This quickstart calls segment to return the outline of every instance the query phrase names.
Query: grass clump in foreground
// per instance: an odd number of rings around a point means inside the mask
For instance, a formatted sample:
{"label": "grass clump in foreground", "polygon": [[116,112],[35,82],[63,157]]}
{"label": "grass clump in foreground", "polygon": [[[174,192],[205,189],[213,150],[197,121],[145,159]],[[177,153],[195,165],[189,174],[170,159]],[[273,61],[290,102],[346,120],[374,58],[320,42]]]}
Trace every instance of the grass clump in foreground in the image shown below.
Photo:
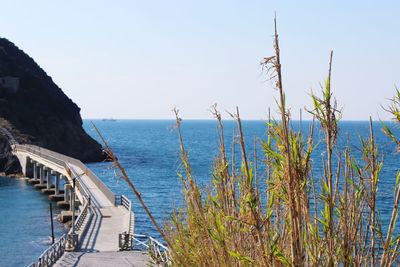
{"label": "grass clump in foreground", "polygon": [[[241,166],[235,166],[235,159],[228,159],[224,137],[224,128],[220,114],[215,108],[213,112],[217,120],[219,144],[219,156],[214,160],[213,171],[213,186],[210,192],[201,191],[193,175],[180,130],[181,121],[175,109],[176,120],[180,143],[180,153],[184,171],[180,177],[183,185],[184,197],[184,209],[173,214],[172,219],[163,232],[169,245],[173,264],[177,266],[358,266],[372,265],[390,266],[395,263],[399,253],[400,238],[394,235],[394,229],[397,217],[400,194],[399,175],[396,179],[395,197],[392,213],[387,232],[383,233],[376,206],[379,174],[383,164],[376,145],[371,121],[369,139],[361,139],[362,151],[362,160],[356,160],[348,148],[341,152],[337,146],[338,132],[338,123],[341,113],[331,93],[331,76],[332,56],[331,52],[328,76],[321,97],[312,94],[314,106],[309,111],[319,123],[325,138],[325,156],[323,160],[323,174],[319,180],[313,178],[313,165],[310,159],[315,146],[313,136],[313,125],[308,136],[293,130],[290,123],[290,116],[285,104],[285,93],[283,89],[278,35],[275,29],[274,47],[275,55],[265,59],[261,64],[274,81],[279,92],[278,104],[280,120],[268,124],[268,137],[262,144],[265,156],[266,182],[266,192],[260,193],[255,181],[256,171],[246,150],[239,111],[231,115],[237,120],[238,141],[241,151]],[[400,122],[399,102],[400,94],[398,94],[389,110]],[[384,127],[386,133],[398,142],[388,128]]]}
{"label": "grass clump in foreground", "polygon": [[[275,84],[278,93],[279,120],[269,122],[267,139],[262,143],[266,173],[266,192],[260,192],[256,181],[256,162],[252,163],[246,150],[239,111],[231,115],[237,120],[238,144],[241,150],[241,166],[235,166],[236,159],[227,157],[223,123],[219,112],[214,107],[213,112],[217,121],[219,153],[214,161],[212,190],[205,192],[200,189],[193,175],[181,132],[181,121],[177,109],[175,112],[183,171],[180,175],[184,194],[184,208],[173,213],[171,220],[163,229],[155,220],[138,192],[104,139],[105,150],[113,160],[121,175],[128,183],[153,223],[168,245],[172,265],[177,266],[370,266],[392,266],[399,256],[400,237],[394,235],[400,197],[400,171],[394,180],[395,194],[392,212],[387,231],[383,232],[376,207],[379,176],[382,166],[381,156],[375,143],[371,118],[369,139],[361,139],[362,158],[357,161],[348,148],[342,151],[337,147],[338,123],[341,113],[331,92],[332,52],[330,59],[328,75],[321,97],[311,94],[314,105],[309,111],[319,123],[324,135],[325,151],[322,165],[323,173],[314,179],[311,156],[315,147],[313,135],[314,120],[308,136],[292,130],[289,113],[286,107],[282,79],[278,36],[275,23],[274,49],[276,55],[264,59],[262,65]],[[400,92],[398,92],[388,109],[400,123]],[[400,146],[400,144],[388,127],[384,126],[382,130]]]}

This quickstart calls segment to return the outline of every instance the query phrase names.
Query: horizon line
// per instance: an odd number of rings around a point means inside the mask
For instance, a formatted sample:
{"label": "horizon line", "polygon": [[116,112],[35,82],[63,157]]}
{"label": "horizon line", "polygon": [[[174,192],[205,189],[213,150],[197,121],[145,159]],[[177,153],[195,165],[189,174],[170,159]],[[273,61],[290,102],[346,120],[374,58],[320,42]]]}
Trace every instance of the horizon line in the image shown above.
{"label": "horizon line", "polygon": [[[91,120],[96,121],[108,121],[112,120],[119,121],[175,121],[176,119],[154,118],[82,118],[82,120],[91,121]],[[184,121],[214,121],[217,119],[212,119],[190,118],[188,119],[180,118]],[[349,119],[341,119],[343,120],[339,120],[339,122],[368,122],[371,120]],[[269,120],[267,119],[241,119],[241,121],[261,121],[265,122]],[[382,120],[374,120],[373,118],[372,122],[396,122],[396,121],[388,119]],[[303,120],[296,119],[292,119],[289,121],[294,121],[298,122],[300,121],[311,122],[314,120],[310,119],[301,119]],[[222,121],[236,121],[236,119],[230,118],[224,118],[226,119],[222,119]],[[277,121],[281,121],[280,119],[278,120],[274,120]],[[315,122],[319,122],[316,119]]]}

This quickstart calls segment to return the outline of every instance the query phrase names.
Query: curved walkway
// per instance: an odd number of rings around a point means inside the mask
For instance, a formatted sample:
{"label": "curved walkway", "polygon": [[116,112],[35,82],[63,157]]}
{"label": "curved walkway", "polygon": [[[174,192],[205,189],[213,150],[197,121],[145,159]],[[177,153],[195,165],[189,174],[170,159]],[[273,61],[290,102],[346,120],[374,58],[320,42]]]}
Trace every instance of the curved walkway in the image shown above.
{"label": "curved walkway", "polygon": [[96,176],[80,161],[52,151],[39,147],[31,145],[22,145],[14,144],[12,146],[14,155],[18,157],[25,175],[32,174],[33,165],[39,165],[46,168],[47,172],[55,173],[61,175],[67,179],[67,183],[74,185],[77,198],[81,204],[78,214],[84,212],[85,207],[90,207],[90,216],[85,216],[81,223],[83,224],[77,230],[79,244],[78,242],[77,252],[65,252],[57,261],[55,266],[149,266],[149,258],[145,252],[135,251],[119,251],[119,234],[126,232],[133,235],[133,214],[130,209],[130,202],[125,197],[124,201],[129,203],[129,207],[115,203],[115,196],[103,182]]}
{"label": "curved walkway", "polygon": [[13,152],[20,160],[20,162],[28,162],[29,159],[39,163],[66,176],[72,185],[74,178],[79,178],[79,186],[76,191],[79,200],[84,204],[84,195],[90,197],[94,213],[90,222],[87,222],[89,228],[84,237],[80,245],[86,251],[119,251],[119,242],[118,238],[119,234],[130,230],[128,225],[130,214],[124,207],[115,205],[115,196],[87,167],[77,160],[49,150],[35,146],[29,145],[13,145]]}

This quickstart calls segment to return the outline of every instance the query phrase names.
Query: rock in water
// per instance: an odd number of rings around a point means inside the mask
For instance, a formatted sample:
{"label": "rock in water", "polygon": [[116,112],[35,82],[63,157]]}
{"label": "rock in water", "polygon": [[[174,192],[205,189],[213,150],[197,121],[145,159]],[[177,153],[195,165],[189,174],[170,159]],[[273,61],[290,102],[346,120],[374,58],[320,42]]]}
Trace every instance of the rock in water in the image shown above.
{"label": "rock in water", "polygon": [[[64,93],[35,61],[12,43],[6,39],[0,37],[0,127],[8,129],[19,143],[34,144],[79,159],[84,162],[94,162],[103,160],[105,157],[102,151],[101,145],[89,136],[82,127],[82,119],[80,115],[80,108],[70,99]],[[5,137],[0,135],[0,172],[14,173],[21,170],[16,164],[10,152],[10,148]]]}
{"label": "rock in water", "polygon": [[21,172],[21,167],[18,158],[11,153],[11,148],[9,144],[8,139],[0,135],[0,172],[6,174],[4,175],[17,174]]}

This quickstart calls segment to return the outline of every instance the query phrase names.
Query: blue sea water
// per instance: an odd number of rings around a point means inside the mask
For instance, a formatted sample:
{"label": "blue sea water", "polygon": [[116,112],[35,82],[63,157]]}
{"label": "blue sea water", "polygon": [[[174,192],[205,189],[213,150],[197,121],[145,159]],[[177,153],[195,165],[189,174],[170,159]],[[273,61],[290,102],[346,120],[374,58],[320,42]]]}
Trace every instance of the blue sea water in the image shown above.
{"label": "blue sea water", "polygon": [[[162,223],[168,220],[173,209],[182,205],[181,183],[177,174],[181,169],[179,154],[179,145],[177,133],[172,120],[125,120],[109,121],[93,120],[117,156],[158,222]],[[48,203],[47,198],[21,181],[8,178],[0,178],[0,266],[24,266],[36,258],[48,246],[49,226]],[[213,158],[218,154],[218,142],[215,121],[189,121],[183,121],[182,127],[184,142],[188,152],[194,175],[203,188],[210,184]],[[373,126],[377,145],[383,155],[384,163],[379,182],[378,205],[383,221],[383,226],[387,225],[393,203],[395,176],[400,167],[400,158],[392,141],[381,132],[381,123],[375,122]],[[89,163],[88,165],[105,183],[116,194],[126,194],[132,201],[135,214],[135,232],[160,237],[137,200],[123,180],[115,175],[110,163]],[[364,121],[356,122],[345,122],[340,122],[340,137],[337,142],[341,148],[349,146],[359,158],[360,152],[360,136],[369,136],[369,123]],[[254,141],[266,140],[266,123],[262,121],[243,121],[243,127],[249,156],[252,160],[254,153]],[[324,143],[319,143],[313,153],[314,175],[317,179],[321,174],[321,159],[324,155]],[[228,154],[231,154],[231,141],[237,133],[235,121],[225,121],[224,126]],[[310,122],[293,122],[293,128],[302,130],[304,134],[308,134]],[[89,121],[85,120],[84,127],[90,135],[99,140]],[[260,176],[262,173],[262,152],[260,146],[256,146],[258,158]],[[317,128],[314,133],[316,140],[322,141],[323,135]],[[387,123],[399,137],[400,129],[395,124]],[[63,226],[57,223],[55,228],[58,236],[63,232]],[[236,144],[235,157],[240,160],[240,150]]]}
{"label": "blue sea water", "polygon": [[[177,132],[174,128],[174,121],[119,120],[115,122],[93,121],[104,136],[124,167],[135,185],[142,194],[143,198],[159,222],[164,222],[168,220],[173,209],[180,207],[182,199],[181,183],[177,174],[181,169],[179,154],[179,144]],[[215,121],[188,121],[182,123],[183,140],[189,153],[189,159],[196,179],[204,188],[211,184],[213,160],[216,156],[218,151],[218,141]],[[380,122],[374,122],[373,125],[376,142],[383,156],[384,164],[381,174],[379,186],[378,205],[383,221],[384,228],[387,223],[393,203],[394,188],[396,172],[400,169],[400,158],[392,141],[381,130],[382,126]],[[88,165],[116,194],[125,194],[132,200],[136,219],[135,229],[136,233],[149,234],[156,237],[160,237],[142,208],[123,180],[114,174],[114,170],[110,169],[110,163],[97,163]],[[338,144],[340,148],[350,147],[354,155],[360,159],[360,137],[369,137],[369,122],[364,121],[340,122],[340,133]],[[248,155],[252,161],[254,153],[254,139],[258,143],[266,138],[266,123],[262,121],[243,121],[243,129],[246,140]],[[322,173],[321,159],[324,155],[325,146],[323,142],[324,136],[317,125],[314,134],[317,145],[312,155],[314,170],[314,177],[318,180]],[[224,126],[228,157],[231,153],[232,136],[237,136],[237,124],[233,121],[225,121]],[[292,122],[293,129],[301,129],[304,135],[308,135],[310,122]],[[263,158],[262,151],[258,144],[256,150],[260,176],[264,170],[262,162]],[[93,130],[89,122],[85,120],[84,125],[88,133],[98,140],[98,136]],[[400,132],[397,125],[388,122],[394,133],[400,137]],[[235,158],[240,160],[240,147],[235,145]],[[265,186],[261,180],[260,187]]]}
{"label": "blue sea water", "polygon": [[[4,177],[0,177],[0,266],[25,266],[34,261],[51,243],[51,226],[49,204],[48,197],[32,187],[23,180],[19,179]],[[56,237],[61,235],[67,231],[62,224],[58,223],[56,217],[61,211],[53,204],[54,233]]]}

